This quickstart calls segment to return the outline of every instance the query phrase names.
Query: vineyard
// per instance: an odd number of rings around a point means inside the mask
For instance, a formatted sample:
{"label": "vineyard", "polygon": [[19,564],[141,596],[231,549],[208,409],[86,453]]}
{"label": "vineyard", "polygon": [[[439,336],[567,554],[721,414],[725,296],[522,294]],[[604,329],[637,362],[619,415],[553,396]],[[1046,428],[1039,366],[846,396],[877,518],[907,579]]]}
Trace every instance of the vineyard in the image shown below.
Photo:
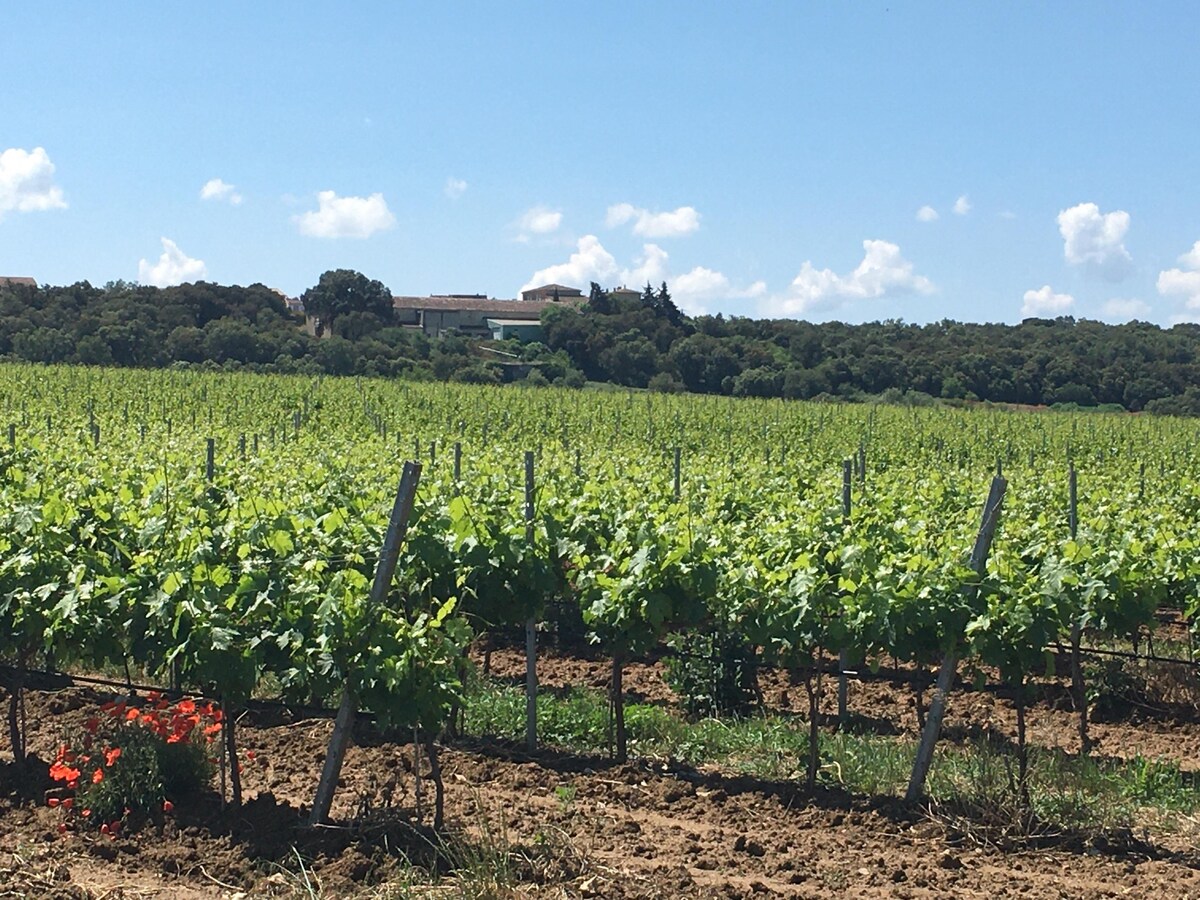
{"label": "vineyard", "polygon": [[[170,698],[201,697],[218,708],[220,804],[262,810],[268,786],[244,756],[270,720],[342,712],[304,754],[320,756],[326,779],[291,780],[293,827],[335,828],[358,816],[349,783],[361,787],[361,746],[345,751],[356,718],[374,729],[359,745],[408,746],[430,789],[415,801],[430,832],[477,828],[481,799],[469,787],[503,763],[553,759],[525,778],[532,791],[549,771],[586,774],[611,765],[621,805],[642,788],[653,801],[694,803],[718,789],[671,778],[686,791],[622,776],[653,759],[667,772],[687,754],[649,750],[656,686],[669,668],[681,722],[739,722],[761,714],[769,687],[803,698],[786,712],[789,758],[765,795],[819,810],[845,783],[845,741],[869,722],[900,754],[893,779],[873,799],[921,819],[965,741],[960,728],[944,752],[938,738],[964,691],[987,692],[1014,717],[1001,757],[1015,805],[1029,812],[1039,749],[1029,739],[1031,709],[1044,721],[1048,694],[1077,761],[1095,748],[1097,731],[1087,712],[1125,670],[1159,666],[1192,680],[1192,631],[1200,620],[1196,523],[1200,505],[1195,423],[1150,417],[810,404],[637,393],[599,393],[178,371],[142,372],[0,365],[0,645],[13,769],[48,760],[59,740],[44,685],[54,678],[78,709],[85,689],[140,702],[151,688]],[[585,695],[583,680],[600,699],[601,731],[578,753],[544,727],[560,703]],[[701,881],[693,866],[690,885],[659,882],[627,896],[706,896],[720,888],[791,895],[768,879]],[[1195,731],[1185,722],[1169,775],[1188,791]],[[570,896],[624,896],[600,875],[579,869]],[[843,883],[774,879],[801,897],[854,888],[853,867]],[[576,804],[575,786],[545,811],[549,821]],[[1198,868],[1186,839],[1173,858],[1184,873]],[[735,820],[749,816],[742,790],[725,810]],[[930,895],[956,889],[934,879]],[[985,881],[959,888],[996,893]]]}

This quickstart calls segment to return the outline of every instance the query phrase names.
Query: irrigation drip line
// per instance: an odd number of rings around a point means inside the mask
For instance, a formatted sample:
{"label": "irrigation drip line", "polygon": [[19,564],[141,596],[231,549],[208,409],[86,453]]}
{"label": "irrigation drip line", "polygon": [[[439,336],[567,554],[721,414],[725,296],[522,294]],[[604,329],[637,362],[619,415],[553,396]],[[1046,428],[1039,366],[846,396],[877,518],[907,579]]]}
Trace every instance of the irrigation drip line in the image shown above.
{"label": "irrigation drip line", "polygon": [[[197,692],[129,681],[60,672],[41,669],[19,669],[6,665],[0,665],[0,672],[10,679],[12,675],[20,674],[29,679],[51,682],[66,682],[71,685],[83,684],[114,688],[127,694],[156,692],[166,697],[182,697],[196,696]],[[243,709],[254,711],[283,711],[315,718],[335,718],[338,710],[322,707],[259,699],[253,699],[239,705]],[[365,721],[375,722],[377,716],[371,712],[356,711],[357,717]]]}
{"label": "irrigation drip line", "polygon": [[[1128,651],[1110,650],[1098,648],[1087,648],[1081,647],[1080,652],[1085,654],[1121,658],[1144,662],[1148,662],[1178,665],[1194,669],[1200,669],[1200,661],[1177,658],[1137,654]],[[1056,651],[1062,655],[1070,652],[1059,645]]]}
{"label": "irrigation drip line", "polygon": [[[0,672],[9,684],[18,674],[26,679],[73,685],[91,685],[116,689],[128,694],[156,692],[167,697],[193,696],[197,692],[144,683],[41,669],[21,669],[0,663]],[[868,668],[842,669],[839,665],[822,663],[814,667],[802,666],[791,668],[751,661],[756,669],[801,673],[807,671],[830,677],[844,675],[860,682],[920,685],[924,690],[932,687],[936,677],[934,672],[924,667],[911,672],[904,672],[894,667],[872,670]],[[251,699],[240,705],[242,709],[252,711],[280,711],[311,718],[334,719],[339,711],[331,708],[263,699]],[[1194,670],[1200,669],[1200,662],[1168,657],[1140,655],[1125,651],[1080,647],[1080,653],[1156,663],[1181,665]],[[703,659],[714,663],[720,658],[662,646],[652,654],[659,658],[666,657]],[[990,682],[977,689],[987,693],[998,693],[1012,689],[1013,685],[1003,682]],[[356,720],[375,723],[378,717],[373,713],[356,709]],[[974,687],[968,679],[959,679],[958,685]],[[1069,652],[1060,645],[1054,649],[1062,656]]]}

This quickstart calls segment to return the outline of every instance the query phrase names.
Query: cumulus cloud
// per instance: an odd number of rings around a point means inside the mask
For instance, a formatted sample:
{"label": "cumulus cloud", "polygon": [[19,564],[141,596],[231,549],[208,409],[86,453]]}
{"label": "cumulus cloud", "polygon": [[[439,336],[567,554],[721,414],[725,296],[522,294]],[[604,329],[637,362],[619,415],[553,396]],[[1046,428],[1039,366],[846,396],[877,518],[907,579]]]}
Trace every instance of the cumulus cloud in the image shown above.
{"label": "cumulus cloud", "polygon": [[192,282],[207,279],[207,269],[205,263],[201,260],[188,257],[173,240],[161,238],[163,251],[156,264],[151,264],[147,259],[140,259],[138,268],[139,272],[138,279],[140,283],[161,287],[166,287],[187,282]]}
{"label": "cumulus cloud", "polygon": [[884,240],[864,240],[864,258],[850,274],[840,275],[829,269],[816,269],[810,261],[805,261],[785,296],[768,298],[763,305],[765,314],[781,316],[801,316],[816,310],[845,304],[853,301],[916,293],[929,294],[936,289],[927,277],[915,274],[913,264],[904,259],[898,246]]}
{"label": "cumulus cloud", "polygon": [[620,276],[620,281],[624,284],[636,287],[640,287],[646,284],[657,286],[669,278],[669,256],[667,252],[657,245],[652,243],[643,245],[642,255],[635,260],[636,264],[633,268],[623,270]]}
{"label": "cumulus cloud", "polygon": [[468,184],[465,180],[453,177],[448,177],[444,187],[444,192],[447,197],[452,200],[456,200],[462,196],[468,188]]}
{"label": "cumulus cloud", "polygon": [[644,244],[641,254],[630,267],[622,268],[594,235],[587,235],[579,240],[577,248],[567,262],[539,270],[521,290],[549,283],[558,283],[585,288],[592,280],[605,285],[617,282],[637,289],[647,284],[656,287],[665,281],[676,305],[688,315],[703,315],[713,303],[727,300],[756,298],[766,294],[765,282],[757,281],[747,287],[737,287],[722,273],[699,265],[684,274],[672,275],[667,251],[653,243]]}
{"label": "cumulus cloud", "polygon": [[[1183,298],[1186,309],[1191,311],[1190,315],[1194,316],[1196,311],[1200,311],[1200,241],[1197,241],[1189,251],[1181,255],[1178,259],[1181,267],[1160,271],[1157,280],[1157,289],[1160,295]],[[1189,317],[1187,321],[1195,320]]]}
{"label": "cumulus cloud", "polygon": [[649,238],[679,237],[694,232],[700,228],[700,215],[697,210],[690,206],[683,206],[669,212],[654,212],[625,203],[621,203],[609,207],[606,215],[606,226],[612,228],[633,221],[632,231],[636,235]]}
{"label": "cumulus cloud", "polygon": [[55,167],[44,148],[37,147],[30,151],[19,148],[9,148],[0,153],[0,219],[9,211],[24,212],[40,211],[67,208],[62,189],[53,183]]}
{"label": "cumulus cloud", "polygon": [[531,235],[548,235],[558,230],[562,223],[563,215],[561,211],[553,210],[540,204],[527,210],[518,220],[516,224],[519,233],[516,240],[524,242],[529,240]]}
{"label": "cumulus cloud", "polygon": [[546,267],[535,272],[521,289],[522,291],[546,284],[555,283],[584,288],[592,281],[602,282],[613,277],[619,270],[616,260],[603,246],[597,237],[589,234],[578,239],[576,250],[566,262]]}
{"label": "cumulus cloud", "polygon": [[926,205],[920,208],[916,214],[916,219],[921,222],[930,222],[937,221],[940,217],[938,212],[932,206]]}
{"label": "cumulus cloud", "polygon": [[964,216],[971,211],[972,206],[966,194],[958,196],[953,206],[953,212],[957,215]]}
{"label": "cumulus cloud", "polygon": [[678,276],[668,285],[676,304],[689,315],[700,315],[705,313],[714,302],[732,299],[754,299],[764,296],[767,289],[765,281],[756,281],[744,288],[736,288],[727,276],[720,272],[699,265],[690,271]]}
{"label": "cumulus cloud", "polygon": [[1123,242],[1130,226],[1130,214],[1120,209],[1109,213],[1101,213],[1097,204],[1087,202],[1059,212],[1057,221],[1064,243],[1064,256],[1068,263],[1085,267],[1109,281],[1121,281],[1131,272],[1132,259]]}
{"label": "cumulus cloud", "polygon": [[1074,305],[1074,298],[1068,294],[1055,293],[1048,284],[1037,290],[1027,290],[1023,297],[1024,302],[1021,309],[1022,318],[1033,317],[1052,317],[1064,314]]}
{"label": "cumulus cloud", "polygon": [[243,198],[234,185],[226,183],[221,178],[214,178],[205,183],[201,189],[200,196],[202,200],[216,200],[228,202],[232,205],[242,204]]}
{"label": "cumulus cloud", "polygon": [[758,298],[766,292],[766,284],[760,280],[745,288],[735,287],[728,277],[721,272],[699,265],[684,274],[671,275],[668,252],[654,243],[643,244],[643,250],[634,267],[621,271],[620,282],[637,288],[647,284],[656,287],[665,281],[676,305],[688,315],[701,315],[706,313],[713,303],[720,301]]}
{"label": "cumulus cloud", "polygon": [[392,228],[396,222],[381,193],[375,193],[367,197],[350,196],[340,197],[332,190],[318,192],[318,209],[294,216],[293,220],[302,234],[320,238],[353,238],[364,239],[378,232]]}
{"label": "cumulus cloud", "polygon": [[1149,304],[1141,300],[1132,298],[1112,298],[1104,303],[1102,307],[1102,315],[1106,320],[1124,322],[1140,319],[1145,319],[1151,311]]}

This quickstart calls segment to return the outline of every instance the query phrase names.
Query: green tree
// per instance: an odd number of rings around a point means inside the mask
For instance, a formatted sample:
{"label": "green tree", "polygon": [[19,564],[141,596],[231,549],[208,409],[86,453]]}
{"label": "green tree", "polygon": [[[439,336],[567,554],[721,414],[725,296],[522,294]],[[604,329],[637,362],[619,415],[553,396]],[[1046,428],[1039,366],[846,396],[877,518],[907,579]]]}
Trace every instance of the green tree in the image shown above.
{"label": "green tree", "polygon": [[612,311],[611,301],[607,294],[597,282],[591,282],[590,285],[588,304],[589,309],[595,313],[606,314]]}
{"label": "green tree", "polygon": [[679,325],[682,321],[683,315],[672,299],[668,289],[667,283],[663,281],[659,290],[656,296],[656,309],[673,325]]}
{"label": "green tree", "polygon": [[[305,292],[302,298],[307,312],[319,318],[328,332],[333,333],[336,321],[341,317],[356,313],[372,315],[379,320],[379,327],[385,326],[392,317],[392,292],[378,280],[371,280],[355,270],[340,269],[327,271],[320,276],[318,284]],[[356,330],[361,330],[361,319],[356,323]]]}

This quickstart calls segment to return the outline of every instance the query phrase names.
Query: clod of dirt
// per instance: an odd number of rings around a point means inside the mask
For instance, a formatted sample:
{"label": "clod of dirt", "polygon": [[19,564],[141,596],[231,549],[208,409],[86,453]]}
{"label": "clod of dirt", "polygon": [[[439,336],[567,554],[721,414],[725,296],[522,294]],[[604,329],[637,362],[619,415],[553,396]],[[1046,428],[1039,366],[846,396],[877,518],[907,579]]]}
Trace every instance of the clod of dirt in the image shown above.
{"label": "clod of dirt", "polygon": [[745,835],[739,835],[735,840],[733,848],[735,852],[742,852],[755,857],[760,857],[764,856],[766,852],[764,847],[756,841],[746,838]]}
{"label": "clod of dirt", "polygon": [[949,870],[960,870],[964,868],[964,865],[960,859],[948,851],[943,853],[938,862],[939,867]]}

